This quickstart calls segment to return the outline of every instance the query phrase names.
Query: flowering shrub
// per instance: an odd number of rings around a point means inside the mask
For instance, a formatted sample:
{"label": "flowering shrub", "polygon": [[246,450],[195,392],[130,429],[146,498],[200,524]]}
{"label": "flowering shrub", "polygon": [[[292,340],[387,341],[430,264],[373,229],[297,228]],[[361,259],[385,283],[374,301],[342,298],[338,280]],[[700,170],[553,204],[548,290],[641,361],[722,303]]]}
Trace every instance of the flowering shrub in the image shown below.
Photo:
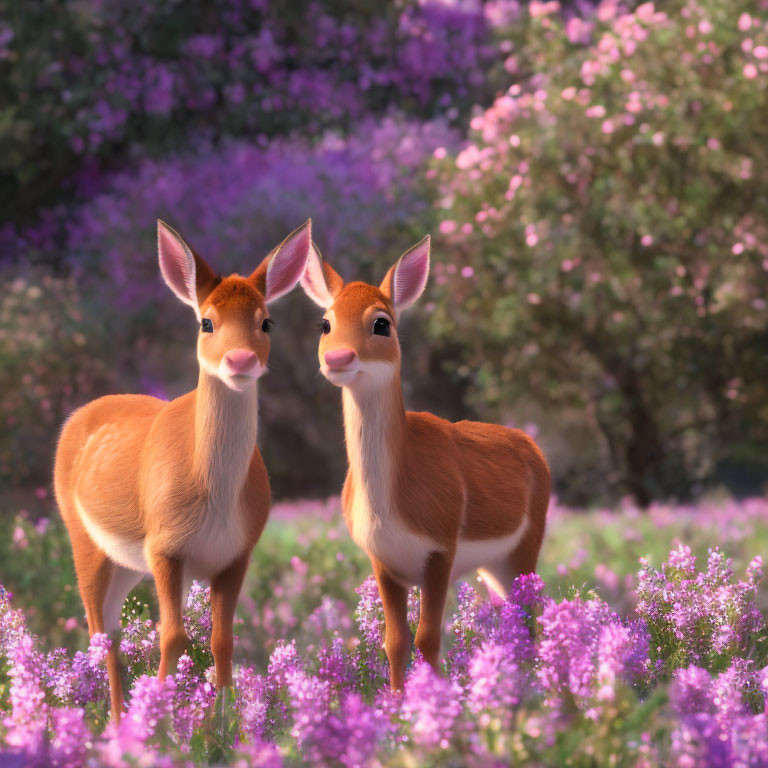
{"label": "flowering shrub", "polygon": [[1,222],[29,212],[29,205],[50,200],[77,170],[87,184],[100,164],[113,166],[117,158],[152,155],[185,145],[191,136],[244,136],[264,138],[298,129],[312,135],[330,127],[341,127],[393,104],[428,118],[438,110],[456,117],[493,92],[484,71],[498,58],[483,13],[473,2],[446,3],[405,0],[389,6],[374,2],[338,3],[233,0],[224,8],[197,1],[168,5],[117,0],[109,3],[89,2],[48,7],[4,3],[0,31],[0,66],[6,115],[0,133],[9,155],[0,178]]}
{"label": "flowering shrub", "polygon": [[[554,475],[580,477],[586,493],[607,474],[611,487],[630,493],[642,504],[668,494],[684,495],[718,468],[765,466],[767,375],[764,339],[768,323],[768,225],[766,195],[768,152],[764,131],[768,100],[768,8],[752,1],[680,0],[665,4],[641,3],[632,12],[606,1],[590,17],[565,20],[556,13],[558,2],[531,3],[518,22],[502,31],[515,66],[527,73],[472,120],[472,142],[455,155],[438,148],[433,170],[442,237],[436,249],[433,334],[454,353],[452,368],[468,383],[482,412],[506,419],[514,408],[542,413],[543,441],[565,441],[569,450]],[[579,434],[586,435],[583,452],[573,449]]]}
{"label": "flowering shrub", "polygon": [[[750,565],[747,582],[735,582],[727,560],[714,550],[704,571],[698,571],[688,548],[674,548],[659,571],[641,563],[637,613],[623,619],[594,593],[554,599],[538,575],[519,577],[505,602],[487,602],[471,584],[460,585],[458,605],[449,621],[452,635],[440,676],[415,654],[402,694],[388,690],[386,658],[380,654],[381,606],[375,583],[370,579],[358,590],[357,633],[322,630],[306,640],[278,643],[263,671],[236,665],[234,691],[218,698],[211,683],[211,654],[183,655],[176,674],[161,683],[153,675],[157,662],[157,632],[143,633],[154,654],[137,651],[136,632],[127,621],[123,649],[128,657],[130,697],[121,726],[108,725],[105,660],[109,639],[96,634],[86,652],[47,651],[28,629],[23,614],[12,607],[10,594],[0,586],[0,709],[0,760],[17,758],[22,765],[128,765],[134,756],[168,765],[234,762],[245,765],[377,766],[526,763],[540,765],[700,766],[761,765],[768,746],[766,719],[768,688],[763,614],[756,609],[759,557]],[[209,591],[195,583],[188,598],[185,624],[195,646],[207,644],[210,630]],[[693,601],[712,606],[712,619],[704,628],[673,618]],[[718,609],[733,627],[748,627],[753,642],[717,642],[723,631]],[[410,598],[410,621],[418,621],[419,597],[415,590]],[[695,644],[696,662],[680,655],[680,646]],[[702,646],[719,648],[715,656],[698,651]]]}

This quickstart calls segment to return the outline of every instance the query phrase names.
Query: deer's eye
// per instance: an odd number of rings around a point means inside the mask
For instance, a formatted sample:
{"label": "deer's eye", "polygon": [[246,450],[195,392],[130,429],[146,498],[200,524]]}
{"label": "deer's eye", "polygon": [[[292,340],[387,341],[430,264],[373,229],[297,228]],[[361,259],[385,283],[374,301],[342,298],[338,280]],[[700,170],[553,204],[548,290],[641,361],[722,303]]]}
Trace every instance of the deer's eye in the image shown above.
{"label": "deer's eye", "polygon": [[204,333],[213,333],[214,329],[212,321],[210,318],[202,318],[201,325],[201,331]]}
{"label": "deer's eye", "polygon": [[261,328],[263,332],[268,334],[275,323],[271,318],[264,318]]}
{"label": "deer's eye", "polygon": [[330,322],[326,319],[324,319],[320,322],[319,326],[323,334],[329,334],[331,330]]}
{"label": "deer's eye", "polygon": [[383,317],[379,317],[374,321],[373,326],[373,334],[383,336],[390,337],[390,321]]}

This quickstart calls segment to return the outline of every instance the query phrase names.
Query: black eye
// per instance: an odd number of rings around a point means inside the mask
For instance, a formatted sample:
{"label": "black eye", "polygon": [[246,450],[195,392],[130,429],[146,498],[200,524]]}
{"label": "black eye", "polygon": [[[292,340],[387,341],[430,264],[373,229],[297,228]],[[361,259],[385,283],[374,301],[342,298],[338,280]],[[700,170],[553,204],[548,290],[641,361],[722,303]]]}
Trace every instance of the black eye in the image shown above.
{"label": "black eye", "polygon": [[273,320],[269,318],[265,318],[262,324],[261,329],[264,333],[269,333],[271,328],[275,324]]}
{"label": "black eye", "polygon": [[208,318],[203,318],[201,324],[201,328],[202,332],[207,333],[213,333],[214,329],[212,321]]}
{"label": "black eye", "polygon": [[319,327],[322,331],[323,334],[329,334],[331,330],[330,322],[326,319],[324,319],[320,322]]}
{"label": "black eye", "polygon": [[373,334],[383,336],[390,337],[390,322],[387,318],[379,317],[374,321],[373,326]]}

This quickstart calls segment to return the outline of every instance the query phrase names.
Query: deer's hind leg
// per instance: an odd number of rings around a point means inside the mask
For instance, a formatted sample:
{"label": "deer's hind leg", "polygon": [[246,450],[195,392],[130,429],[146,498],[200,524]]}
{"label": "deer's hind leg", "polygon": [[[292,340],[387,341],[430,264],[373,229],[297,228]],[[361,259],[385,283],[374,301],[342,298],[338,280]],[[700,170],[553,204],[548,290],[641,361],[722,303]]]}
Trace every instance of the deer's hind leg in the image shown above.
{"label": "deer's hind leg", "polygon": [[514,550],[496,562],[488,564],[482,567],[478,571],[487,587],[491,601],[496,602],[505,600],[516,578],[521,575],[535,572],[543,536],[543,529],[529,530]]}
{"label": "deer's hind leg", "polygon": [[111,710],[115,720],[119,721],[124,705],[123,672],[119,657],[120,627],[120,614],[126,597],[144,574],[118,565],[93,541],[77,518],[70,518],[66,520],[73,543],[73,555],[80,594],[85,609],[90,637],[98,633],[107,633],[112,643],[107,658],[107,667],[109,679]]}

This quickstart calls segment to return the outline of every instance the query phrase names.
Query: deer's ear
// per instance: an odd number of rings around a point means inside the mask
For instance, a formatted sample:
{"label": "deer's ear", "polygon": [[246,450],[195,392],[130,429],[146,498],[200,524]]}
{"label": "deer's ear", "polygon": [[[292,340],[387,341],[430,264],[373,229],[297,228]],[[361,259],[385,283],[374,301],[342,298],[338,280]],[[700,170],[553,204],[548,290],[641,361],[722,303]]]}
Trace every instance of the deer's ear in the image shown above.
{"label": "deer's ear", "polygon": [[309,297],[319,305],[325,309],[329,308],[333,303],[335,298],[342,289],[344,284],[343,279],[327,262],[323,260],[316,245],[312,243],[306,268],[301,278],[301,285]]}
{"label": "deer's ear", "polygon": [[311,245],[311,219],[308,219],[303,225],[295,230],[275,249],[267,256],[252,274],[249,279],[253,281],[268,303],[287,293],[295,286],[305,269]]}
{"label": "deer's ear", "polygon": [[428,234],[424,239],[404,253],[396,263],[390,268],[380,286],[381,292],[391,300],[397,312],[407,308],[417,301],[426,286],[429,273],[430,243],[430,237]]}
{"label": "deer's ear", "polygon": [[219,279],[203,258],[194,252],[174,229],[162,221],[158,219],[158,252],[160,269],[164,280],[180,300],[193,308],[199,320],[200,318],[200,306],[215,286]]}

